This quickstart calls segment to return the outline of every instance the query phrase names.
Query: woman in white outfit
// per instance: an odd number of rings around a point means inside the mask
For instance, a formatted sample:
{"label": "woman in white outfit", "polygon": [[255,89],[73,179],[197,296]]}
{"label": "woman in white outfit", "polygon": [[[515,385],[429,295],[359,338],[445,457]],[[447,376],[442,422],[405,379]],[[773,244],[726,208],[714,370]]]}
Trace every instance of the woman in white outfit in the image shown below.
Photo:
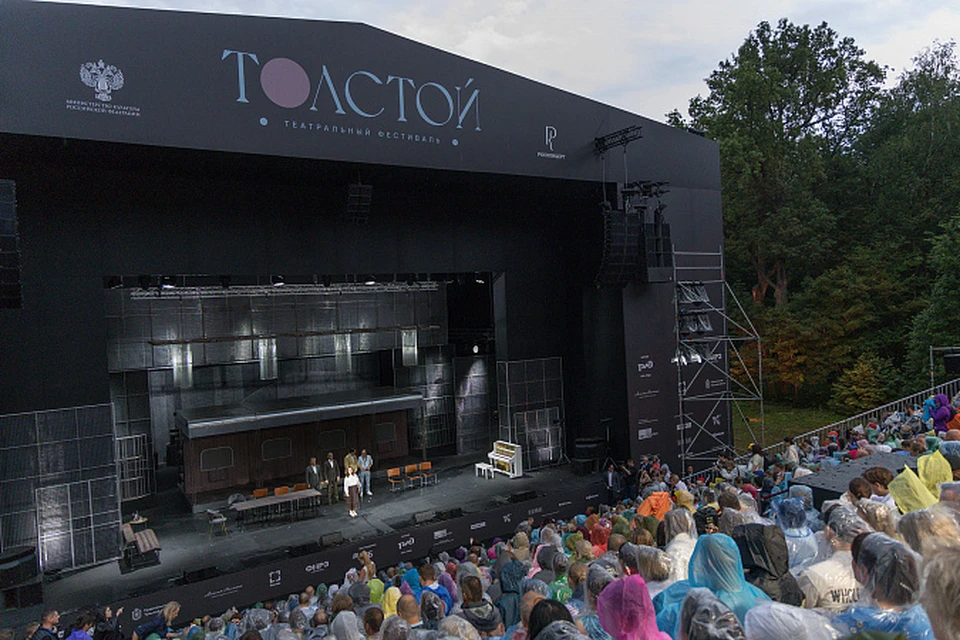
{"label": "woman in white outfit", "polygon": [[357,475],[355,467],[348,467],[344,479],[344,489],[345,499],[350,517],[356,517],[360,504],[360,481]]}

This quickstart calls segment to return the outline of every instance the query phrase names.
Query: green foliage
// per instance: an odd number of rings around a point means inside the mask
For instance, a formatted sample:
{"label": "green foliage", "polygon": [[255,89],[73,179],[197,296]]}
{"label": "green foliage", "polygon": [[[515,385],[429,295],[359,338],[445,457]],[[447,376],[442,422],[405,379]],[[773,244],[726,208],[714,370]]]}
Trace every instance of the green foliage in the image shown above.
{"label": "green foliage", "polygon": [[895,377],[891,363],[872,354],[864,354],[859,356],[852,366],[844,370],[833,387],[832,408],[847,415],[853,415],[876,407],[890,400],[890,386]]}
{"label": "green foliage", "polygon": [[[841,37],[825,24],[813,27],[780,20],[775,27],[762,21],[730,59],[722,62],[706,81],[711,93],[690,100],[688,124],[677,110],[667,115],[672,126],[700,128],[720,144],[727,278],[743,299],[754,297],[746,310],[763,338],[763,369],[766,397],[801,405],[828,405],[856,412],[920,389],[928,383],[928,346],[960,346],[960,250],[960,68],[953,43],[936,42],[920,53],[891,89],[883,90],[884,69],[865,59],[852,38]],[[746,361],[747,368],[756,373],[757,362]]]}

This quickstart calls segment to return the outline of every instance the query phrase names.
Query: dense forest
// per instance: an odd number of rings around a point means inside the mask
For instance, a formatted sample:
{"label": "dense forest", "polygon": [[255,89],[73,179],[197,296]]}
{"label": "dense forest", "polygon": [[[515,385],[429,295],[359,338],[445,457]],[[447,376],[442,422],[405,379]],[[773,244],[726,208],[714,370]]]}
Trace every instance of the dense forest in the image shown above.
{"label": "dense forest", "polygon": [[[852,414],[929,386],[929,346],[960,346],[960,246],[960,75],[954,42],[935,42],[915,56],[911,67],[896,74],[867,59],[852,37],[841,37],[825,23],[815,27],[782,21],[777,24],[760,23],[731,58],[721,62],[706,80],[710,94],[691,99],[687,119],[678,110],[666,115],[672,125],[700,131],[720,144],[727,278],[762,336],[765,397],[799,405],[828,406]],[[944,380],[941,364],[936,381]]]}

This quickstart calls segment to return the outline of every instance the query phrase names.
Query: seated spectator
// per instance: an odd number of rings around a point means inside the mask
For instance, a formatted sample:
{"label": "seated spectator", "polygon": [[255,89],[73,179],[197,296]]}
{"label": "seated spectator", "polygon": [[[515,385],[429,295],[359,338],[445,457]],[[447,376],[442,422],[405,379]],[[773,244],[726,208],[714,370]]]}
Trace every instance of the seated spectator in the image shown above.
{"label": "seated spectator", "polygon": [[410,637],[415,638],[421,635],[420,631],[425,631],[421,617],[420,607],[413,595],[403,595],[397,603],[397,615],[405,621],[409,627],[410,631]]}
{"label": "seated spectator", "polygon": [[364,615],[363,622],[364,633],[368,640],[380,640],[380,632],[384,619],[383,611],[378,608],[374,607],[367,610]]}
{"label": "seated spectator", "polygon": [[812,611],[771,601],[761,605],[747,612],[744,624],[745,636],[751,640],[780,640],[786,638],[793,640],[830,640],[837,637],[832,631],[826,618]]}
{"label": "seated spectator", "polygon": [[876,466],[867,469],[862,475],[870,484],[872,492],[871,500],[879,502],[886,505],[891,509],[896,510],[897,506],[892,496],[889,491],[889,484],[894,480],[894,474],[888,469],[884,467]]}
{"label": "seated spectator", "polygon": [[804,608],[820,608],[834,613],[846,610],[859,599],[861,585],[854,574],[852,565],[851,544],[858,534],[869,531],[870,527],[849,508],[842,506],[836,506],[827,512],[826,539],[832,551],[832,555],[828,558],[812,565],[802,572],[798,579],[798,583],[805,596]]}
{"label": "seated spectator", "polygon": [[383,611],[385,619],[386,618],[392,615],[397,615],[397,604],[402,595],[400,589],[394,586],[390,586],[384,593],[381,603],[381,608]]}
{"label": "seated spectator", "polygon": [[333,635],[337,640],[360,640],[359,624],[356,615],[351,611],[341,611],[336,617],[330,627]]}
{"label": "seated spectator", "polygon": [[446,606],[438,595],[425,589],[421,597],[420,608],[420,614],[422,618],[423,626],[424,630],[437,631],[440,620],[445,616]]}
{"label": "seated spectator", "polygon": [[819,547],[816,537],[813,532],[807,525],[807,517],[802,500],[795,498],[789,498],[780,502],[777,508],[777,523],[783,531],[787,547],[789,567],[792,574],[796,577],[813,562],[817,556]]}
{"label": "seated spectator", "polygon": [[665,551],[672,561],[672,568],[670,580],[674,582],[688,579],[688,565],[696,545],[697,533],[693,517],[687,509],[673,509],[666,514],[663,524]]}
{"label": "seated spectator", "polygon": [[840,502],[851,506],[855,506],[862,500],[870,498],[873,492],[871,485],[865,478],[858,476],[848,482],[848,491],[841,495],[839,499]]}
{"label": "seated spectator", "polygon": [[862,631],[876,631],[888,633],[902,633],[909,640],[934,640],[933,632],[928,618],[922,607],[916,603],[920,592],[920,557],[903,544],[881,533],[870,533],[858,537],[853,546],[854,566],[855,573],[863,585],[861,602],[833,619],[833,626],[842,633],[856,633]]}
{"label": "seated spectator", "polygon": [[671,584],[672,560],[665,552],[650,546],[640,547],[633,545],[629,545],[621,550],[621,561],[626,575],[640,575],[646,584],[650,598],[654,597]]}
{"label": "seated spectator", "polygon": [[[462,617],[455,615],[445,617],[440,623],[439,628],[440,637],[449,638],[453,638],[459,640],[480,640],[480,636],[475,628]],[[380,640],[390,640],[385,637]]]}
{"label": "seated spectator", "polygon": [[521,598],[519,607],[520,623],[507,631],[504,635],[504,640],[529,640],[529,622],[532,609],[542,600],[547,599],[542,595],[535,592],[528,592]]}
{"label": "seated spectator", "polygon": [[899,512],[891,510],[886,504],[875,502],[871,500],[861,500],[856,506],[856,513],[871,527],[876,531],[881,532],[894,537],[898,536],[897,530],[899,519]]}
{"label": "seated spectator", "polygon": [[656,622],[656,614],[644,580],[639,574],[616,579],[604,588],[597,601],[599,620],[604,630],[615,640],[667,640],[671,636],[658,630]]}
{"label": "seated spectator", "polygon": [[574,562],[569,565],[567,573],[568,585],[572,592],[570,598],[566,604],[573,615],[578,615],[584,609],[586,598],[585,591],[588,566],[585,562]]}
{"label": "seated spectator", "polygon": [[435,568],[432,564],[426,563],[420,566],[418,570],[422,589],[430,591],[439,597],[444,603],[446,612],[452,613],[454,605],[451,595],[447,589],[436,581],[437,573]]}
{"label": "seated spectator", "polygon": [[413,636],[409,625],[403,618],[398,615],[394,615],[386,618],[382,624],[380,634],[381,640],[410,640]]}
{"label": "seated spectator", "polygon": [[545,599],[537,603],[531,610],[529,628],[529,639],[536,640],[552,623],[561,622],[566,622],[573,626],[573,620],[568,610],[561,604],[555,600]]}
{"label": "seated spectator", "polygon": [[463,580],[462,588],[464,601],[460,615],[477,629],[482,637],[491,637],[503,635],[505,629],[497,609],[494,605],[484,599],[483,589],[479,577],[469,576]]}
{"label": "seated spectator", "polygon": [[586,586],[586,600],[585,605],[581,612],[579,619],[591,640],[609,640],[609,636],[600,623],[597,613],[597,599],[604,588],[620,575],[618,570],[598,560],[588,567]]}
{"label": "seated spectator", "polygon": [[688,579],[675,583],[659,594],[654,600],[658,613],[657,620],[659,629],[669,632],[676,627],[682,602],[689,590],[701,587],[709,589],[741,619],[750,608],[770,599],[764,592],[746,581],[739,549],[734,541],[728,536],[719,533],[702,536],[698,541],[690,561]]}
{"label": "seated spectator", "polygon": [[677,640],[746,640],[741,623],[729,607],[707,588],[691,588],[683,600],[675,631],[670,631]]}
{"label": "seated spectator", "polygon": [[960,526],[948,511],[937,505],[931,507],[913,511],[902,516],[899,522],[898,530],[904,541],[915,552],[925,556],[926,547],[931,543],[938,543],[946,541],[960,541]]}
{"label": "seated spectator", "polygon": [[524,566],[520,562],[512,561],[504,565],[500,573],[501,594],[495,603],[499,611],[504,625],[509,628],[517,625],[520,619],[520,589],[524,574]]}
{"label": "seated spectator", "polygon": [[794,576],[789,569],[789,558],[783,530],[775,525],[750,524],[735,528],[732,536],[740,551],[741,557],[748,582],[759,588],[773,600],[786,604],[799,606],[803,600],[803,595]]}
{"label": "seated spectator", "polygon": [[944,640],[960,638],[960,571],[960,543],[948,541],[931,548],[924,567],[924,577],[920,600],[929,617],[935,637],[939,640]]}

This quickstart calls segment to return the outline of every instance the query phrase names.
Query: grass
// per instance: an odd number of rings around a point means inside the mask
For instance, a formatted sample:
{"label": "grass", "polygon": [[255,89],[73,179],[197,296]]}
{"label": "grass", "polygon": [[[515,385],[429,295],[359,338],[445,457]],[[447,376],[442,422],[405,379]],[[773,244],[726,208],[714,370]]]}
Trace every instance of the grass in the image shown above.
{"label": "grass", "polygon": [[[817,408],[799,408],[786,404],[764,402],[764,410],[765,442],[767,446],[780,442],[784,437],[798,435],[849,417],[829,410]],[[738,451],[745,451],[751,442],[760,442],[761,436],[759,413],[759,403],[745,402],[740,405],[744,415],[749,421],[749,428],[741,419],[735,408],[733,412],[734,445]]]}

